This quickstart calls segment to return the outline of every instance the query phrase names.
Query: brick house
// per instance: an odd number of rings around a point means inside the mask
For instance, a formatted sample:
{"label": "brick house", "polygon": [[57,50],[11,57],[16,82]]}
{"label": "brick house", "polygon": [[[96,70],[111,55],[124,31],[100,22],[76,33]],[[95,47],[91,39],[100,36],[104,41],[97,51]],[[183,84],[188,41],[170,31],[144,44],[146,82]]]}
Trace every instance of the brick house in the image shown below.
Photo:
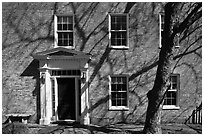
{"label": "brick house", "polygon": [[[3,116],[10,114],[32,114],[30,122],[35,122],[46,125],[54,122],[63,120],[68,121],[76,121],[82,124],[90,124],[105,125],[122,122],[133,123],[143,123],[145,119],[145,115],[147,106],[147,101],[146,93],[152,88],[156,72],[158,57],[161,46],[161,37],[163,24],[162,7],[162,3],[137,3],[129,10],[126,3],[18,3],[3,3],[2,6],[2,75],[2,96]],[[162,116],[162,122],[176,122],[183,123],[191,113],[194,108],[201,103],[202,78],[201,71],[202,62],[201,53],[201,49],[197,49],[196,53],[192,53],[175,60],[175,65],[173,66],[171,78],[171,86],[164,101]],[[185,40],[176,46],[175,56],[181,54],[188,46]],[[192,48],[192,50],[197,48],[201,43],[199,40]]]}

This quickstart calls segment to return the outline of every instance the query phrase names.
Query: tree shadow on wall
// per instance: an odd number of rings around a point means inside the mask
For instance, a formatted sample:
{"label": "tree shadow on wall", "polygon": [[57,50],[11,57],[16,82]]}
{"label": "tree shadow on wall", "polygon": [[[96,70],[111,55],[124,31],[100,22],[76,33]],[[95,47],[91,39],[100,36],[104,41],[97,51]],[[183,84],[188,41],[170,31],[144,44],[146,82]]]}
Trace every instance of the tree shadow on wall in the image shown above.
{"label": "tree shadow on wall", "polygon": [[35,59],[29,64],[29,65],[23,72],[20,76],[25,77],[34,77],[32,78],[36,80],[36,82],[35,87],[33,91],[32,92],[33,96],[36,97],[36,110],[37,110],[35,114],[31,116],[31,120],[30,118],[31,121],[35,121],[35,123],[38,123],[38,121],[40,118],[40,80],[39,76],[40,78],[40,73],[38,69],[39,67],[39,61]]}

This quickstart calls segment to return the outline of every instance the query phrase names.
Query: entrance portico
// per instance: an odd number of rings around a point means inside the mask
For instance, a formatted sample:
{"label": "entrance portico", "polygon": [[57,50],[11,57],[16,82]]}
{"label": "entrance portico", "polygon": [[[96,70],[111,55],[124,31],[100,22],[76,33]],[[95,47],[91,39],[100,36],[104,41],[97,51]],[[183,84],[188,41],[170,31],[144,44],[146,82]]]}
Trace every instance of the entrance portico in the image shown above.
{"label": "entrance portico", "polygon": [[88,62],[90,59],[90,55],[85,53],[69,49],[59,47],[57,48],[51,49],[43,52],[39,52],[33,55],[34,59],[39,60],[40,80],[40,102],[41,108],[40,106],[41,113],[40,124],[46,125],[56,121],[65,120],[69,120],[79,122],[82,124],[90,124],[89,114],[86,109],[89,109],[88,96]]}

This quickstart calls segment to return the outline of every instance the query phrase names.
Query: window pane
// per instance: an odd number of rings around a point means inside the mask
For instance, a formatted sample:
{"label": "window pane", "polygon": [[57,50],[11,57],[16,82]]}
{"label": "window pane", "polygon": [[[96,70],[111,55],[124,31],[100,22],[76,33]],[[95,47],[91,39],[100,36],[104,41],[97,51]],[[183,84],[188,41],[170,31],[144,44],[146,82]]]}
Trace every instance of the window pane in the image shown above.
{"label": "window pane", "polygon": [[176,105],[176,99],[172,99],[172,105]]}
{"label": "window pane", "polygon": [[59,16],[57,18],[58,25],[60,23],[61,24],[63,20],[63,18]]}
{"label": "window pane", "polygon": [[113,37],[111,40],[111,45],[115,46],[116,44],[117,46],[117,43],[115,39]]}
{"label": "window pane", "polygon": [[164,102],[163,106],[164,105],[167,105],[167,99],[165,97]]}
{"label": "window pane", "polygon": [[111,18],[111,30],[126,30],[126,24],[127,22],[126,15],[112,15]]}
{"label": "window pane", "polygon": [[126,77],[122,77],[122,81],[125,85],[127,82],[127,81]]}
{"label": "window pane", "polygon": [[126,84],[122,84],[122,91],[127,91],[127,85]]}
{"label": "window pane", "polygon": [[67,24],[63,24],[63,30],[68,30],[68,25]]}
{"label": "window pane", "polygon": [[68,24],[68,30],[73,30],[73,24]]}
{"label": "window pane", "polygon": [[177,92],[175,91],[168,91],[164,100],[164,105],[176,105],[177,97]]}
{"label": "window pane", "polygon": [[73,46],[73,33],[71,32],[58,32],[58,46]]}
{"label": "window pane", "polygon": [[117,87],[117,91],[122,91],[122,84],[118,84]]}
{"label": "window pane", "polygon": [[126,21],[127,17],[126,19],[126,14],[125,16],[121,16],[121,21],[122,23],[126,23],[127,19]]}
{"label": "window pane", "polygon": [[127,106],[127,83],[126,85],[127,80],[126,77],[111,77],[111,96],[112,106]]}
{"label": "window pane", "polygon": [[175,84],[172,84],[172,89],[177,89],[177,84],[173,83]]}
{"label": "window pane", "polygon": [[122,39],[122,45],[125,46],[126,46],[126,39]]}
{"label": "window pane", "polygon": [[171,85],[171,89],[177,89],[177,76],[172,76],[170,77]]}
{"label": "window pane", "polygon": [[116,78],[115,77],[111,77],[111,80],[112,84],[116,84]]}
{"label": "window pane", "polygon": [[67,24],[68,21],[68,17],[64,16],[62,17],[63,19],[63,24]]}
{"label": "window pane", "polygon": [[58,23],[57,28],[59,30],[73,30],[73,17],[71,16],[58,16],[57,21],[57,25]]}
{"label": "window pane", "polygon": [[112,92],[111,95],[112,99],[116,99],[117,97],[117,92]]}
{"label": "window pane", "polygon": [[68,19],[68,24],[73,24],[73,16],[69,16]]}
{"label": "window pane", "polygon": [[121,99],[117,99],[116,102],[117,107],[118,106],[122,106],[122,103]]}
{"label": "window pane", "polygon": [[171,96],[171,92],[169,90],[166,95],[167,98],[170,98]]}
{"label": "window pane", "polygon": [[64,30],[62,28],[63,25],[62,24],[58,24],[57,26],[58,28],[56,29],[60,30]]}
{"label": "window pane", "polygon": [[171,105],[171,99],[167,99],[167,105]]}
{"label": "window pane", "polygon": [[116,36],[117,33],[116,32],[112,32],[111,35],[111,45],[117,45],[117,34]]}
{"label": "window pane", "polygon": [[122,78],[121,77],[117,77],[117,82],[118,84],[122,84]]}
{"label": "window pane", "polygon": [[175,99],[176,99],[177,92],[175,91],[171,91],[171,97]]}
{"label": "window pane", "polygon": [[68,42],[69,40],[68,46],[73,46],[73,33],[71,32],[69,33],[68,34]]}
{"label": "window pane", "polygon": [[128,100],[124,99],[122,101],[122,106],[127,106],[127,101]]}
{"label": "window pane", "polygon": [[177,76],[171,76],[171,82],[176,83],[177,81]]}
{"label": "window pane", "polygon": [[116,100],[113,100],[112,98],[112,106],[118,106],[116,104]]}
{"label": "window pane", "polygon": [[121,94],[121,98],[126,99],[127,99],[127,94],[128,93],[124,92],[122,93]]}
{"label": "window pane", "polygon": [[69,46],[73,46],[73,40],[69,40],[68,43]]}
{"label": "window pane", "polygon": [[127,43],[126,42],[127,38],[126,40],[126,32],[111,32],[111,45],[116,46],[126,46]]}
{"label": "window pane", "polygon": [[111,87],[112,92],[113,91],[117,91],[116,85],[117,86],[116,84],[112,84]]}

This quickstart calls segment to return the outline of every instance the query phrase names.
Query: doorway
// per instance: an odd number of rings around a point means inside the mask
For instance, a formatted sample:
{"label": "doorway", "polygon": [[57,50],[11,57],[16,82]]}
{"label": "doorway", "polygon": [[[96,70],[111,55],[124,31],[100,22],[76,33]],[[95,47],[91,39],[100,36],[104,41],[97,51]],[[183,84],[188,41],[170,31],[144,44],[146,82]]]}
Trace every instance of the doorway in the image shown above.
{"label": "doorway", "polygon": [[76,120],[76,105],[75,82],[75,78],[57,78],[58,90],[58,106],[57,110],[58,114],[58,119],[61,120]]}

